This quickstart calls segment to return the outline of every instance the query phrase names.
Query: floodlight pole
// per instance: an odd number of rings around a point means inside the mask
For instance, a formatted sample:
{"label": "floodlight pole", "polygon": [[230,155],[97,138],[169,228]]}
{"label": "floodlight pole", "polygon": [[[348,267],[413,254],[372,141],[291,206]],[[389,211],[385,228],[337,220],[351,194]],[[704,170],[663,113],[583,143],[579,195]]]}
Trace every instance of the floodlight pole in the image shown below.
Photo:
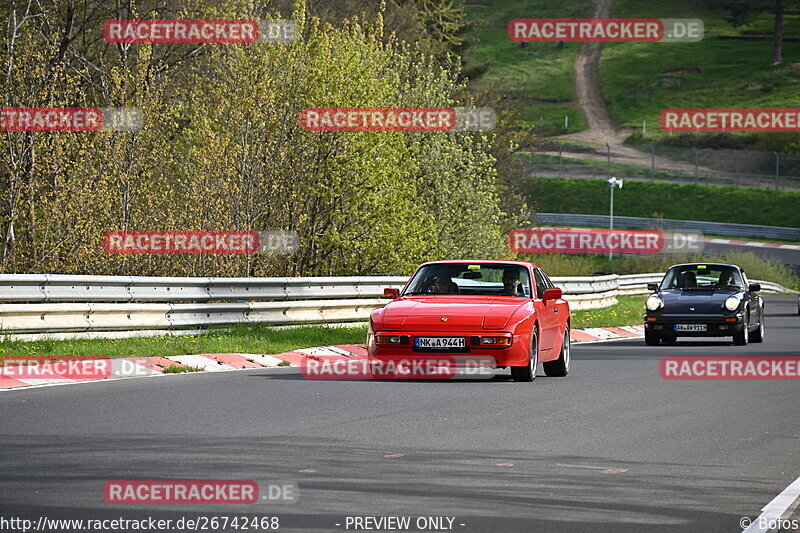
{"label": "floodlight pole", "polygon": [[[623,180],[619,180],[615,177],[611,177],[607,182],[610,187],[610,216],[609,220],[610,224],[610,230],[613,231],[614,227],[613,223],[614,203],[614,191],[615,187],[622,188]],[[609,249],[608,256],[609,260],[613,258],[613,252]]]}

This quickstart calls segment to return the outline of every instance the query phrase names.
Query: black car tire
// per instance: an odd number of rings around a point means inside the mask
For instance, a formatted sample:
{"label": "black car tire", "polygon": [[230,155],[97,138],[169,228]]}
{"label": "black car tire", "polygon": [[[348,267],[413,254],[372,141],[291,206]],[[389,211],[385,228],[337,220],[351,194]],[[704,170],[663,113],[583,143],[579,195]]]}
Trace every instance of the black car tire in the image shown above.
{"label": "black car tire", "polygon": [[749,342],[758,343],[762,343],[765,335],[765,320],[763,315],[763,311],[762,311],[759,322],[759,325],[757,330],[749,335]]}
{"label": "black car tire", "polygon": [[749,338],[749,317],[747,317],[744,322],[742,326],[741,330],[733,335],[733,343],[736,345],[747,345]]}
{"label": "black car tire", "polygon": [[536,376],[536,371],[538,364],[538,326],[534,326],[531,338],[531,347],[529,351],[529,364],[523,367],[510,367],[513,380],[519,382],[532,382]]}
{"label": "black car tire", "polygon": [[551,377],[564,377],[568,375],[571,357],[570,348],[570,334],[569,326],[567,326],[563,337],[561,350],[559,358],[554,361],[544,362],[542,365],[546,376]]}
{"label": "black car tire", "polygon": [[662,343],[670,345],[675,344],[677,340],[677,335],[668,333],[669,334],[663,334],[661,338]]}
{"label": "black car tire", "polygon": [[645,344],[649,346],[654,346],[659,344],[660,340],[660,336],[657,334],[652,332],[645,328]]}

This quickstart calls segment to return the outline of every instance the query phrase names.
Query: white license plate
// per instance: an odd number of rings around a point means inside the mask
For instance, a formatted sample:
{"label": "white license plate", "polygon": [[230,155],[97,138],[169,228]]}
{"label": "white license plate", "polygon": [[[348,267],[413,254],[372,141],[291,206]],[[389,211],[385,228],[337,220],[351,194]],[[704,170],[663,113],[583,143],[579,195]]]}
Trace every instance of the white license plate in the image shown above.
{"label": "white license plate", "polygon": [[707,324],[675,324],[675,331],[680,332],[707,332]]}
{"label": "white license plate", "polygon": [[419,348],[437,349],[458,348],[465,348],[465,337],[416,337],[416,346]]}

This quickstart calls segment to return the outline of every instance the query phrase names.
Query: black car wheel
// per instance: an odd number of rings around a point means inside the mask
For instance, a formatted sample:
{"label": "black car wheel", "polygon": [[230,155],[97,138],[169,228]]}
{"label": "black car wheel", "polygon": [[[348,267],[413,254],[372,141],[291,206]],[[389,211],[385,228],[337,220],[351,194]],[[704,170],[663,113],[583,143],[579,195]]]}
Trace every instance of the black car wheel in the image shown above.
{"label": "black car wheel", "polygon": [[759,343],[763,342],[764,337],[765,333],[765,320],[764,315],[762,310],[759,322],[759,325],[757,330],[751,334],[750,333],[749,341],[755,343]]}
{"label": "black car wheel", "polygon": [[554,361],[544,362],[542,365],[546,376],[551,377],[564,377],[568,375],[571,355],[570,352],[570,335],[569,326],[567,326],[565,332],[562,343],[561,352],[559,358]]}
{"label": "black car wheel", "polygon": [[536,376],[536,371],[538,364],[538,326],[535,326],[531,336],[531,345],[529,359],[529,364],[523,367],[511,367],[511,374],[514,381],[523,382],[530,382],[534,380]]}
{"label": "black car wheel", "polygon": [[747,316],[744,321],[741,330],[733,335],[733,341],[735,345],[747,345],[749,338],[749,316]]}
{"label": "black car wheel", "polygon": [[645,328],[645,344],[649,346],[654,346],[659,344],[660,340],[660,336],[657,334],[652,332]]}

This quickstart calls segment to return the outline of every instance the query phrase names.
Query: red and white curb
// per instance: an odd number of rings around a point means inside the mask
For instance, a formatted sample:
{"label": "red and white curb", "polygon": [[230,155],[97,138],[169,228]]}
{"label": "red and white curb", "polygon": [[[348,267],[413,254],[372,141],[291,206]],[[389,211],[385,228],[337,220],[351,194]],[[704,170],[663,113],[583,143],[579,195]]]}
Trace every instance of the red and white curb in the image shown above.
{"label": "red and white curb", "polygon": [[[219,372],[261,368],[273,368],[281,366],[300,366],[304,358],[321,361],[339,359],[365,359],[367,355],[365,347],[358,345],[344,345],[304,349],[275,355],[232,353],[224,354],[200,354],[160,357],[139,357],[87,360],[81,362],[95,363],[89,373],[91,377],[82,377],[73,370],[60,370],[57,356],[48,357],[53,363],[42,362],[38,364],[18,365],[10,365],[0,368],[0,391],[36,387],[107,381],[120,379],[177,375],[195,372],[171,373],[164,373],[167,368],[175,366],[182,368],[191,367],[207,372]],[[19,356],[15,359],[25,360],[26,356]],[[63,361],[69,361],[71,357],[62,357]]]}
{"label": "red and white curb", "polygon": [[570,331],[570,335],[572,342],[579,343],[618,340],[628,338],[642,338],[644,335],[644,325],[634,325],[632,326],[608,327],[596,328],[574,329]]}
{"label": "red and white curb", "polygon": [[705,242],[717,244],[727,244],[741,246],[767,248],[783,249],[796,250],[800,250],[800,245],[786,244],[766,242],[737,240],[716,238],[703,238],[702,240]]}
{"label": "red and white curb", "polygon": [[[128,378],[179,375],[194,372],[176,373],[164,373],[166,369],[172,366],[197,368],[205,372],[220,372],[262,368],[275,368],[280,366],[299,367],[307,360],[326,361],[356,359],[365,360],[368,354],[364,345],[339,345],[307,348],[276,355],[234,353],[220,354],[201,354],[159,357],[133,357],[94,361],[104,361],[108,363],[108,370],[102,378],[92,377],[84,378],[66,375],[59,375],[50,370],[45,377],[37,377],[37,365],[3,367],[0,371],[0,391],[37,387],[108,381]],[[639,338],[643,336],[644,326],[636,326],[576,329],[571,330],[571,340],[576,343],[598,342],[631,338]]]}

